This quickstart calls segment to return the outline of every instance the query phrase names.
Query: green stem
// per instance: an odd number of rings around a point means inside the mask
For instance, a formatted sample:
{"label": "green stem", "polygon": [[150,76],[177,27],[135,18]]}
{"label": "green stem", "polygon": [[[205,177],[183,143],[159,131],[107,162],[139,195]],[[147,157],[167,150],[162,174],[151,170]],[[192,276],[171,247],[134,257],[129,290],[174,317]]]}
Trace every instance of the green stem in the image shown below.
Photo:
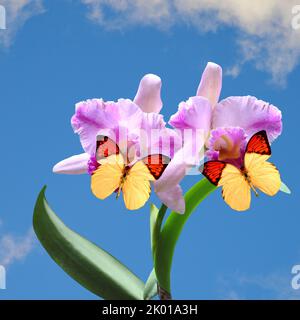
{"label": "green stem", "polygon": [[180,235],[186,222],[192,213],[196,208],[210,193],[217,188],[206,179],[202,179],[187,192],[185,196],[186,208],[185,213],[181,215],[175,212],[172,212],[167,219],[161,232],[157,245],[155,253],[155,270],[159,286],[169,293],[171,292],[170,277],[173,257],[176,245]]}
{"label": "green stem", "polygon": [[153,236],[154,240],[152,240],[153,244],[152,255],[153,253],[153,261],[155,260],[155,256],[156,250],[157,239],[159,239],[161,230],[162,223],[165,216],[166,212],[168,208],[166,205],[162,204],[159,210],[153,233]]}

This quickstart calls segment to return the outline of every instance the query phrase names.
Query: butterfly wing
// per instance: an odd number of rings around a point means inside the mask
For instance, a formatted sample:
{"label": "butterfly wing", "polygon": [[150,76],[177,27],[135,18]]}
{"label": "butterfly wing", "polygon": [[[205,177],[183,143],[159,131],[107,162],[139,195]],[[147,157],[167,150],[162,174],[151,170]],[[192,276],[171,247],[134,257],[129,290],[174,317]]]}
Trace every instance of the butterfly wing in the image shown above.
{"label": "butterfly wing", "polygon": [[102,200],[106,198],[119,188],[122,176],[123,176],[124,162],[122,155],[118,154],[119,155],[112,155],[106,158],[101,160],[101,166],[95,171],[91,177],[91,189],[94,195],[98,198]]}
{"label": "butterfly wing", "polygon": [[160,154],[155,154],[153,155],[149,155],[143,159],[143,161],[149,170],[153,177],[157,180],[160,178],[167,166],[170,161],[170,158],[164,155]]}
{"label": "butterfly wing", "polygon": [[255,153],[261,155],[266,155],[271,156],[271,148],[268,139],[267,134],[265,130],[261,130],[263,131],[258,132],[252,136],[248,142],[246,149],[246,153]]}
{"label": "butterfly wing", "polygon": [[225,202],[233,209],[238,211],[242,211],[246,210],[250,207],[251,197],[250,187],[248,183],[240,170],[234,166],[220,161],[209,161],[204,164],[204,167],[202,173],[210,182],[217,186],[222,186],[222,195]]}
{"label": "butterfly wing", "polygon": [[279,172],[273,164],[267,161],[271,155],[271,150],[266,131],[263,130],[253,135],[247,144],[244,162],[245,170],[247,174],[247,179],[242,170],[230,164],[219,161],[210,161],[205,163],[204,166],[203,173],[211,183],[217,186],[222,186],[222,194],[225,201],[233,210],[242,211],[249,209],[251,201],[251,186],[258,188],[263,192],[269,195],[274,195],[279,191],[281,183]]}
{"label": "butterfly wing", "polygon": [[221,178],[218,184],[220,186],[222,186],[222,195],[225,202],[233,209],[237,211],[244,211],[250,208],[251,198],[251,189],[249,184],[240,170],[236,167],[230,164],[226,164],[226,166],[223,170]]}
{"label": "butterfly wing", "polygon": [[216,186],[218,186],[218,184],[221,178],[223,170],[226,166],[226,163],[221,161],[209,161],[204,164],[204,165],[202,173],[210,182]]}
{"label": "butterfly wing", "polygon": [[271,155],[271,150],[266,131],[263,130],[253,135],[249,141],[246,148],[246,152],[244,160],[244,165],[248,175],[250,181],[254,187],[259,189],[268,195],[272,196],[276,194],[280,189],[281,181],[279,172],[275,166],[271,163],[267,161]]}
{"label": "butterfly wing", "polygon": [[270,196],[274,196],[280,189],[281,181],[280,174],[277,168],[271,163],[267,161],[270,155],[262,155],[254,153],[246,153],[244,161],[245,167],[247,171],[250,180],[254,187],[259,189],[266,194]]}
{"label": "butterfly wing", "polygon": [[146,203],[150,196],[151,187],[150,186],[150,181],[154,181],[155,179],[149,171],[149,170],[143,161],[137,161],[130,169],[126,177],[124,184],[122,188],[125,205],[129,210],[136,210],[142,207]]}
{"label": "butterfly wing", "polygon": [[101,135],[97,137],[97,141],[96,156],[97,161],[109,157],[109,156],[119,154],[119,148],[117,144],[111,139],[106,136],[103,136]]}

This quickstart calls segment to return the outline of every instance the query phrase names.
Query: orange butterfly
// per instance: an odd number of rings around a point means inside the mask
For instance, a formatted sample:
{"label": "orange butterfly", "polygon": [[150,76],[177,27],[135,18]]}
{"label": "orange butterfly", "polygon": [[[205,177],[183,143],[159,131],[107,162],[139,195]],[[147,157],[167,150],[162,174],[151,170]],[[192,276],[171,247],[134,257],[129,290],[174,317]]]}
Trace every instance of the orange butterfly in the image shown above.
{"label": "orange butterfly", "polygon": [[151,189],[150,182],[159,179],[170,161],[170,158],[160,154],[149,155],[143,159],[132,164],[128,164],[129,161],[125,159],[116,143],[107,137],[100,136],[97,142],[96,158],[100,166],[93,172],[91,179],[91,188],[94,195],[100,199],[104,199],[114,192],[117,192],[117,198],[123,191],[123,197],[126,207],[130,210],[136,210],[143,206],[149,198]]}
{"label": "orange butterfly", "polygon": [[273,196],[280,190],[281,180],[279,172],[273,164],[267,161],[271,155],[271,150],[266,131],[263,130],[253,135],[247,145],[244,160],[244,165],[239,169],[231,164],[220,161],[209,161],[205,163],[202,174],[212,183],[217,186],[222,186],[222,195],[226,203],[233,209],[239,211],[243,211],[249,209],[251,201],[251,188],[257,196],[258,194],[256,188],[268,195]]}

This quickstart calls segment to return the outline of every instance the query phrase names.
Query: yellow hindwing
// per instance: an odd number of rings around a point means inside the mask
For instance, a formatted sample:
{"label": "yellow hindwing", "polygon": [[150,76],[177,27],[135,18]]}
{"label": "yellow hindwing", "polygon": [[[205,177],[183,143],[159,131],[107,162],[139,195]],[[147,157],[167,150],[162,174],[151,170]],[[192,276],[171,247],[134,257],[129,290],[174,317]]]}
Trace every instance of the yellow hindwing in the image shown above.
{"label": "yellow hindwing", "polygon": [[147,167],[142,161],[137,161],[129,171],[127,175],[122,188],[125,205],[129,210],[135,210],[141,208],[146,202],[149,198],[151,189],[150,185],[150,181],[154,181],[154,178]]}
{"label": "yellow hindwing", "polygon": [[251,195],[250,186],[241,171],[236,167],[230,164],[226,164],[226,166],[223,170],[221,178],[217,186],[222,186],[222,194],[225,202],[233,209],[239,211],[243,211],[249,209],[251,200]]}
{"label": "yellow hindwing", "polygon": [[271,163],[267,161],[270,156],[266,155],[261,155],[254,153],[246,153],[244,161],[245,165],[245,170],[246,168],[249,178],[249,179],[254,187],[259,189],[266,194],[270,196],[273,196],[280,190],[281,182],[280,174],[276,167]]}
{"label": "yellow hindwing", "polygon": [[101,164],[99,168],[94,172],[91,178],[91,189],[94,195],[98,198],[102,200],[106,198],[119,188],[120,186],[121,179],[123,175],[124,165],[124,160],[121,154],[116,155],[112,155],[106,158],[101,160]]}

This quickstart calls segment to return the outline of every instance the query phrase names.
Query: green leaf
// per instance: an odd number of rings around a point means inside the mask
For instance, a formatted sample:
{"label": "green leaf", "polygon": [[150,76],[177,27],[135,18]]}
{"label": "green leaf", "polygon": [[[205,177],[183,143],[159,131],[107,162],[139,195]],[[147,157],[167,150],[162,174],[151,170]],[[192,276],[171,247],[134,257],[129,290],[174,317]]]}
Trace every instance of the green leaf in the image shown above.
{"label": "green leaf", "polygon": [[153,269],[149,276],[147,281],[145,285],[144,294],[144,300],[149,300],[156,296],[158,294],[157,289],[157,281],[155,273],[155,270]]}
{"label": "green leaf", "polygon": [[[204,178],[192,187],[185,195],[186,209],[184,215],[173,212],[169,215],[162,229],[156,249],[155,258],[155,268],[157,280],[160,286],[169,293],[171,292],[170,281],[170,276],[173,257],[176,245],[185,224],[192,213],[197,207],[210,193],[217,188],[205,178]],[[188,268],[184,271],[188,273]]]}
{"label": "green leaf", "polygon": [[151,247],[153,258],[154,260],[155,256],[155,253],[157,244],[159,240],[161,230],[161,226],[166,212],[168,208],[164,205],[161,206],[160,210],[154,205],[152,204],[150,208],[150,229],[151,243]]}
{"label": "green leaf", "polygon": [[280,191],[285,192],[283,193],[291,194],[291,191],[287,185],[283,182],[281,182]]}
{"label": "green leaf", "polygon": [[111,300],[118,299],[143,299],[144,283],[116,259],[108,253],[70,229],[59,219],[49,206],[45,198],[45,191],[46,187],[44,187],[39,195],[35,206],[33,220],[33,226],[36,234],[41,243],[55,262],[67,273],[84,287],[100,297]]}

